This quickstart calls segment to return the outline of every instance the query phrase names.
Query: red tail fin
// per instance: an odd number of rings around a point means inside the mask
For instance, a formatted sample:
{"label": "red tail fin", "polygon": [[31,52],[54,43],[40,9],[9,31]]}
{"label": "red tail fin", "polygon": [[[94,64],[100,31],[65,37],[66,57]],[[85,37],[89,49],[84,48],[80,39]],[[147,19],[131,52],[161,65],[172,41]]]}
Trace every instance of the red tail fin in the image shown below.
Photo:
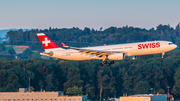
{"label": "red tail fin", "polygon": [[57,48],[61,48],[58,46],[50,39],[43,33],[37,33],[37,35],[44,49],[50,49]]}

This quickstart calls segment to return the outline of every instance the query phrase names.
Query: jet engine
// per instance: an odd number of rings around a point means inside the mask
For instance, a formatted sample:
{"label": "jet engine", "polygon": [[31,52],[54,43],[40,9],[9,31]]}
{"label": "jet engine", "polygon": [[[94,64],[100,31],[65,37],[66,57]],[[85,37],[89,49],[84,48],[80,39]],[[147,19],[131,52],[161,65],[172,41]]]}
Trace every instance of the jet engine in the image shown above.
{"label": "jet engine", "polygon": [[110,60],[123,60],[124,58],[124,53],[115,53],[108,56],[109,61]]}

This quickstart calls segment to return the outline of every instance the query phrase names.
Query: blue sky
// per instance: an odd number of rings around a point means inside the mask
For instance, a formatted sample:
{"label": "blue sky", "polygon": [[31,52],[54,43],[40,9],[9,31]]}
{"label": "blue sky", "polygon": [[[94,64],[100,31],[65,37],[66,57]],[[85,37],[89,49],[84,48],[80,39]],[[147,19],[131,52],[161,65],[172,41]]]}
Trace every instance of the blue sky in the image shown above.
{"label": "blue sky", "polygon": [[67,28],[78,27],[82,29],[86,27],[97,29],[101,27],[104,29],[113,26],[118,27],[127,26],[125,25],[136,27],[144,28],[149,29],[153,27],[156,28],[160,24],[170,24],[170,26],[175,27],[180,21],[180,0],[0,0],[0,29],[19,28],[24,28],[28,29],[35,28],[46,29],[50,27],[55,28]]}

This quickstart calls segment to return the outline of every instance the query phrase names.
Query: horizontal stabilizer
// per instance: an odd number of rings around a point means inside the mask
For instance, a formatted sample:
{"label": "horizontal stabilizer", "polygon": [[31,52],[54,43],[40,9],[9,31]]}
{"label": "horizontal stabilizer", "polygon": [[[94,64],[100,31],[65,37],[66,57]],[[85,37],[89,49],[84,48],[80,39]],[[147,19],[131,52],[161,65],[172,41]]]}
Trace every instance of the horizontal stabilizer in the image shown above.
{"label": "horizontal stabilizer", "polygon": [[37,51],[33,51],[31,52],[40,53],[42,55],[49,56],[53,56],[53,52],[52,51],[48,52],[41,52]]}

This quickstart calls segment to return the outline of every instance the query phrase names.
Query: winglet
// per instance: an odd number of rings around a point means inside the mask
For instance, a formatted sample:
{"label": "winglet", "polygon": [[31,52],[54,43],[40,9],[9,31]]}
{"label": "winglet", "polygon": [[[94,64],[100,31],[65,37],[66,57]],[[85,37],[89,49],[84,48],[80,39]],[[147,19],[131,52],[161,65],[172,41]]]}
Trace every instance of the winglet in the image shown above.
{"label": "winglet", "polygon": [[66,44],[62,43],[61,43],[63,47],[68,47]]}

